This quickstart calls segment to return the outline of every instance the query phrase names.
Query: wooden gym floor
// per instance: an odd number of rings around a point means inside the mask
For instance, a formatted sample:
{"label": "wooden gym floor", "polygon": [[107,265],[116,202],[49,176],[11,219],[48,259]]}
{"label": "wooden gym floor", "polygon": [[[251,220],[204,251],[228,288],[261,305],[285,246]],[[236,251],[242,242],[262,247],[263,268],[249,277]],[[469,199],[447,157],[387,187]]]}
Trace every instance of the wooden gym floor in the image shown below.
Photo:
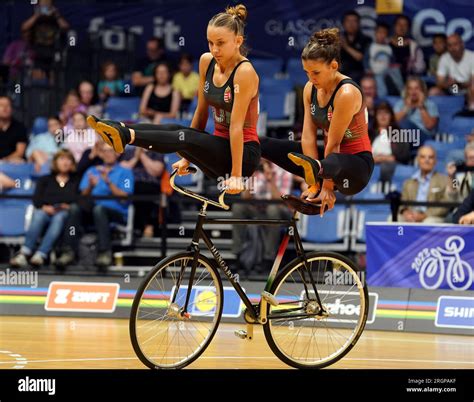
{"label": "wooden gym floor", "polygon": [[[145,368],[135,355],[129,340],[128,327],[128,319],[110,319],[46,317],[0,316],[0,369],[22,368],[37,369],[140,369]],[[379,331],[365,331],[355,347],[347,356],[331,367],[336,368],[376,369],[385,368],[441,369],[474,368],[474,343],[472,337],[465,336],[403,333]],[[221,324],[219,329],[211,344],[201,357],[188,368],[217,368],[268,369],[289,368],[270,352],[260,326],[254,326],[254,340],[250,341],[240,339],[234,336],[233,330],[246,327],[239,324]]]}

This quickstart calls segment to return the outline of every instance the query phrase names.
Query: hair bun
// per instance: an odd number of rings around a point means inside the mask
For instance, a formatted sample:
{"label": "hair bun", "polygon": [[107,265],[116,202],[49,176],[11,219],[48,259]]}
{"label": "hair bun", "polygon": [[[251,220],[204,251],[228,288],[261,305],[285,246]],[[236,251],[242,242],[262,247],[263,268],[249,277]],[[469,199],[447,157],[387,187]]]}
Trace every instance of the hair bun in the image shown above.
{"label": "hair bun", "polygon": [[229,14],[238,18],[243,22],[245,22],[247,18],[248,12],[246,6],[242,4],[239,4],[234,7],[227,7],[226,9],[226,13]]}
{"label": "hair bun", "polygon": [[339,45],[340,40],[339,37],[339,29],[337,28],[328,28],[320,31],[315,32],[312,36],[310,40],[317,43],[318,45],[322,46],[335,45]]}

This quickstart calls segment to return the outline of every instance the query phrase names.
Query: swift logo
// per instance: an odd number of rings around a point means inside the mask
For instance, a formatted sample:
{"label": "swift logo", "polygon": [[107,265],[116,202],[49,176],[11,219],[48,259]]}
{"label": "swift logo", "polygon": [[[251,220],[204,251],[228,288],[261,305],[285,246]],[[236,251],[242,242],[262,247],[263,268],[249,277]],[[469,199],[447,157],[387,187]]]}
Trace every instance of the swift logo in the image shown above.
{"label": "swift logo", "polygon": [[115,283],[97,283],[75,282],[52,282],[49,287],[45,307],[46,311],[68,311],[93,312],[112,313],[115,309],[120,286]]}

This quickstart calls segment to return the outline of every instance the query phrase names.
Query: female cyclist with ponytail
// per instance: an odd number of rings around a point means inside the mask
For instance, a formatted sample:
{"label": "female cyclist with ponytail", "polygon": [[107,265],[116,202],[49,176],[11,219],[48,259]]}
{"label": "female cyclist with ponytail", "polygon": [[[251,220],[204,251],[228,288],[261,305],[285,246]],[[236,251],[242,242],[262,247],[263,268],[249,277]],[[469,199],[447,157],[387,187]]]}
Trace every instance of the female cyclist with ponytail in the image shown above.
{"label": "female cyclist with ponytail", "polygon": [[[259,165],[260,153],[260,145],[256,129],[258,117],[258,76],[246,56],[244,45],[244,29],[247,12],[245,5],[240,4],[216,15],[210,20],[207,29],[207,38],[210,52],[202,54],[199,64],[200,83],[198,95],[198,103],[190,128],[174,124],[126,124],[119,122],[98,119],[93,116],[88,117],[88,124],[96,130],[107,143],[113,146],[116,152],[122,153],[127,144],[136,146],[162,153],[177,153],[183,158],[172,166],[182,175],[187,174],[187,168],[191,162],[196,165],[210,178],[228,177],[221,185],[227,187],[227,193],[235,194],[244,190],[244,178],[250,177]],[[214,136],[204,131],[208,118],[208,106],[212,107],[215,125]]]}
{"label": "female cyclist with ponytail", "polygon": [[[302,52],[302,65],[308,76],[303,95],[304,107],[304,121],[301,142],[268,138],[261,139],[262,157],[271,161],[288,171],[304,178],[310,188],[301,196],[310,202],[321,203],[321,214],[323,214],[326,206],[330,209],[334,206],[336,198],[334,193],[335,189],[346,195],[352,195],[361,191],[367,184],[371,176],[374,164],[368,132],[368,114],[360,87],[350,78],[340,73],[340,46],[338,29],[332,28],[314,33]],[[318,155],[316,136],[318,127],[324,131],[324,155]]]}

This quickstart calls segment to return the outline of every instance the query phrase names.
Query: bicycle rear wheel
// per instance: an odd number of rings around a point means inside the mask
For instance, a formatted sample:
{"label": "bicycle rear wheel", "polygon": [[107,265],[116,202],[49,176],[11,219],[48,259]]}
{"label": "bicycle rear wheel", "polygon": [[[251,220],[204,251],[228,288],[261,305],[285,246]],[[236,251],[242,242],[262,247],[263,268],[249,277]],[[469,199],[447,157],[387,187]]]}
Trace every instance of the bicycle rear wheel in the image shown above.
{"label": "bicycle rear wheel", "polygon": [[190,364],[202,354],[211,341],[218,327],[222,313],[223,299],[222,281],[213,263],[203,255],[198,255],[198,262],[187,310],[188,314],[182,314],[187,292],[194,252],[185,252],[167,258],[152,269],[140,286],[135,296],[132,307],[130,319],[130,334],[133,347],[138,357],[147,367],[156,369],[165,368],[182,368]]}
{"label": "bicycle rear wheel", "polygon": [[[355,264],[347,258],[337,253],[325,252],[307,253],[308,271],[304,266],[302,259],[298,258],[289,263],[276,278],[270,290],[280,303],[276,306],[269,305],[267,322],[264,326],[264,332],[268,343],[274,353],[288,365],[299,368],[321,368],[333,364],[349,352],[356,343],[362,333],[367,319],[369,303],[365,281]],[[321,310],[311,283],[310,271],[323,306]]]}

